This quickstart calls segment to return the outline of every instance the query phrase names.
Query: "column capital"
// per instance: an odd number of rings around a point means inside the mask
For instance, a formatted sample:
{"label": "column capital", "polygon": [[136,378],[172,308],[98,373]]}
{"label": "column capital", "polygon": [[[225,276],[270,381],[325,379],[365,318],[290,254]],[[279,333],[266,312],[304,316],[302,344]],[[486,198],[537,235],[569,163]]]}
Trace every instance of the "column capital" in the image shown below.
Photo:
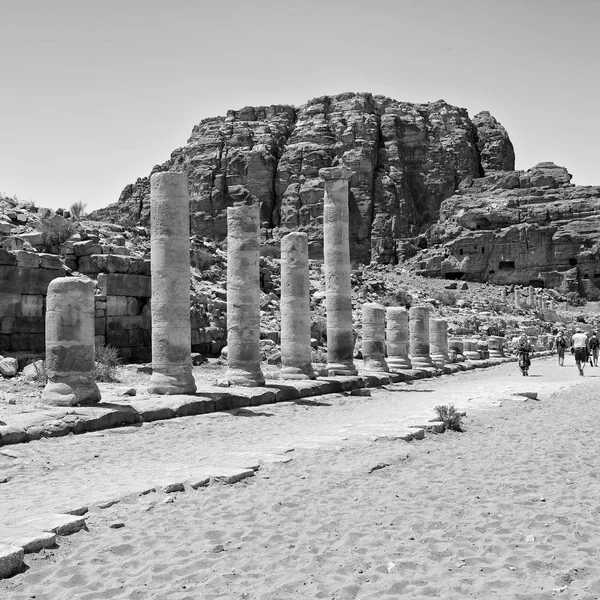
{"label": "column capital", "polygon": [[337,180],[335,179],[349,180],[353,173],[349,168],[344,165],[339,165],[334,167],[323,168],[319,170],[319,176],[324,180]]}

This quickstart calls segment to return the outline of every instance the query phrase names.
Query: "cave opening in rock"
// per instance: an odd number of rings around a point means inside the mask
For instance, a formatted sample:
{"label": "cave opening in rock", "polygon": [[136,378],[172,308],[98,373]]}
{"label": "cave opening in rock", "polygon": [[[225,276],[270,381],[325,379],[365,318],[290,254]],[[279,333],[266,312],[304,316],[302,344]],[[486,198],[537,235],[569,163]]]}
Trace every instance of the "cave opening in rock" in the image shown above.
{"label": "cave opening in rock", "polygon": [[444,278],[450,280],[460,280],[462,279],[464,274],[459,272],[448,272],[444,273]]}
{"label": "cave opening in rock", "polygon": [[570,266],[576,266],[578,263],[576,258],[570,258],[569,261]]}
{"label": "cave opening in rock", "polygon": [[511,270],[516,268],[515,265],[515,261],[500,261],[499,264],[499,270]]}

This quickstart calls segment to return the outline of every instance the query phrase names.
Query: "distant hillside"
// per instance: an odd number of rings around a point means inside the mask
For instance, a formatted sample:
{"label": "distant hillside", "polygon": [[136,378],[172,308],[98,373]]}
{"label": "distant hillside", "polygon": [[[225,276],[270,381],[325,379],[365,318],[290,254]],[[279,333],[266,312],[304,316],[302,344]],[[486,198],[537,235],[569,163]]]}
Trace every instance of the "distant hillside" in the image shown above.
{"label": "distant hillside", "polygon": [[[487,111],[470,118],[466,110],[448,104],[442,100],[425,104],[402,102],[366,93],[347,93],[313,99],[299,107],[286,106],[250,107],[228,112],[226,116],[206,119],[195,127],[186,145],[174,151],[168,161],[152,169],[185,171],[189,179],[192,233],[219,241],[226,236],[226,207],[238,202],[256,201],[260,203],[264,240],[276,239],[293,229],[309,233],[311,255],[316,258],[322,256],[322,216],[323,188],[317,170],[342,161],[355,172],[350,183],[351,245],[353,258],[363,261],[396,262],[401,257],[405,238],[413,238],[437,221],[441,204],[465,183],[487,174],[514,169],[514,151],[507,132]],[[91,218],[125,224],[147,224],[149,215],[149,177],[142,177],[124,189],[117,203],[91,214]]]}

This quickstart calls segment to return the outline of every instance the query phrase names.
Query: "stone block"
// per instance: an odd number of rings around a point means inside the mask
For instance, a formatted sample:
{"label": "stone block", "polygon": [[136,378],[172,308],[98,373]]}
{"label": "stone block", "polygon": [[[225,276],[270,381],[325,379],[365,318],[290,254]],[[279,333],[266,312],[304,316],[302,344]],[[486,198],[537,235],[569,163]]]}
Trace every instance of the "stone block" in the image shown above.
{"label": "stone block", "polygon": [[7,334],[2,334],[0,331],[0,353],[7,350],[12,347],[11,346],[11,336]]}
{"label": "stone block", "polygon": [[28,350],[41,353],[45,352],[45,331],[40,333],[32,333],[28,335]]}
{"label": "stone block", "polygon": [[8,578],[9,577],[20,570],[23,566],[23,561],[24,551],[22,547],[2,544],[0,547],[0,579]]}
{"label": "stone block", "polygon": [[44,246],[44,235],[40,232],[32,232],[30,233],[23,233],[18,236],[23,240],[29,242],[33,246]]}
{"label": "stone block", "polygon": [[19,333],[13,333],[10,337],[10,347],[13,351],[17,352],[26,351],[30,349],[29,344],[29,337],[27,334]]}
{"label": "stone block", "polygon": [[16,265],[17,261],[16,256],[12,253],[0,247],[0,265]]}
{"label": "stone block", "polygon": [[144,345],[144,339],[143,330],[136,328],[128,330],[129,340],[130,346],[140,346]]}
{"label": "stone block", "polygon": [[107,297],[107,317],[127,315],[127,297],[123,296],[115,296],[111,295]]}
{"label": "stone block", "polygon": [[104,335],[96,335],[95,334],[94,343],[96,347],[100,347],[106,345],[106,339]]}
{"label": "stone block", "polygon": [[15,330],[16,317],[0,317],[0,334],[9,334],[14,332]]}
{"label": "stone block", "polygon": [[95,336],[104,335],[106,330],[106,318],[102,317],[98,318],[97,316],[94,321],[95,331]]}
{"label": "stone block", "polygon": [[139,315],[140,316],[107,316],[107,328],[109,331],[116,330],[143,329],[143,316]]}
{"label": "stone block", "polygon": [[107,329],[106,334],[106,345],[111,345],[120,348],[124,347],[129,346],[129,336],[127,330],[121,329],[113,330]]}
{"label": "stone block", "polygon": [[22,295],[18,293],[0,293],[0,316],[14,316],[22,314]]}
{"label": "stone block", "polygon": [[146,276],[129,274],[111,273],[107,273],[98,275],[98,283],[102,293],[108,296],[129,296],[139,298],[149,298],[151,295],[151,278]]}
{"label": "stone block", "polygon": [[42,295],[23,294],[21,297],[21,312],[23,316],[32,317],[41,317],[44,313],[44,296]]}
{"label": "stone block", "polygon": [[42,268],[36,269],[25,268],[6,265],[8,266],[0,266],[0,290],[10,290],[10,294],[46,295],[49,283],[56,278],[64,276],[63,270]]}
{"label": "stone block", "polygon": [[[38,255],[40,258],[40,266],[42,269],[59,270],[64,272],[64,266],[60,259],[60,257],[56,255],[45,253],[41,253]],[[56,276],[63,276],[63,272],[61,274]]]}
{"label": "stone block", "polygon": [[15,316],[16,322],[14,328],[15,332],[22,333],[45,333],[45,318],[42,316]]}
{"label": "stone block", "polygon": [[138,300],[134,297],[127,297],[126,315],[133,316],[140,314],[140,308]]}
{"label": "stone block", "polygon": [[16,257],[18,266],[26,268],[39,268],[41,260],[39,254],[22,250],[18,250],[14,252]]}
{"label": "stone block", "polygon": [[149,345],[145,346],[131,346],[131,360],[144,363],[151,362],[151,349]]}
{"label": "stone block", "polygon": [[74,254],[80,257],[83,256],[91,255],[93,252],[94,243],[90,240],[78,242],[73,243],[73,250]]}

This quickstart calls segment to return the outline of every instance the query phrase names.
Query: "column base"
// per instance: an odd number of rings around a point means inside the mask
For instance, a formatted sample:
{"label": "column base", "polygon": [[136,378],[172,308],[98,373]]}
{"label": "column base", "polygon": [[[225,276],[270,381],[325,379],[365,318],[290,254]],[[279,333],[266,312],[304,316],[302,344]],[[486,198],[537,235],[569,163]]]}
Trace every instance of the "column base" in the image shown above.
{"label": "column base", "polygon": [[308,380],[315,379],[316,376],[313,370],[311,365],[304,368],[300,367],[286,366],[282,366],[280,374],[280,378],[284,380]]}
{"label": "column base", "polygon": [[415,369],[431,368],[434,367],[433,361],[429,355],[424,356],[412,356],[411,359],[412,368]]}
{"label": "column base", "polygon": [[249,370],[236,368],[234,369],[228,369],[223,380],[228,381],[230,385],[246,387],[257,387],[265,385],[265,378],[260,368],[257,370]]}
{"label": "column base", "polygon": [[148,389],[149,394],[168,395],[195,394],[197,388],[195,381],[191,373],[181,373],[174,375],[153,371]]}
{"label": "column base", "polygon": [[385,373],[389,372],[389,367],[385,359],[379,360],[368,359],[364,361],[364,366],[363,370],[367,372],[371,372],[378,373],[385,372]]}
{"label": "column base", "polygon": [[358,375],[358,371],[355,366],[353,362],[340,362],[338,363],[330,363],[321,371],[320,376],[324,377],[331,376],[354,376]]}
{"label": "column base", "polygon": [[91,380],[74,380],[69,381],[51,381],[46,384],[41,397],[42,401],[47,404],[57,406],[65,406],[88,405],[97,404],[101,399],[101,393],[95,381]]}
{"label": "column base", "polygon": [[431,354],[431,359],[433,363],[436,367],[442,367],[449,362],[449,361],[448,357],[441,354]]}
{"label": "column base", "polygon": [[412,368],[412,364],[408,357],[387,357],[387,363],[390,371],[394,372],[395,371],[407,370]]}
{"label": "column base", "polygon": [[464,351],[464,356],[466,360],[481,360],[481,356],[479,352],[473,351]]}

